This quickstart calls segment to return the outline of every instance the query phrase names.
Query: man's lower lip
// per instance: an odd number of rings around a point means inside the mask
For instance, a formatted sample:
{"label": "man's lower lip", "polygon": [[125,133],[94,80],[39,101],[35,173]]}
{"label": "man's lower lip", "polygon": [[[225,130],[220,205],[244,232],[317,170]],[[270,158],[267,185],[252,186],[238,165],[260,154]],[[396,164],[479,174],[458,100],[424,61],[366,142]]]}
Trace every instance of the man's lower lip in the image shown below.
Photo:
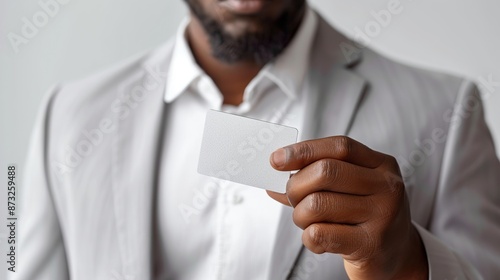
{"label": "man's lower lip", "polygon": [[229,10],[235,13],[244,14],[251,14],[256,13],[262,11],[265,5],[267,0],[221,0],[220,5]]}

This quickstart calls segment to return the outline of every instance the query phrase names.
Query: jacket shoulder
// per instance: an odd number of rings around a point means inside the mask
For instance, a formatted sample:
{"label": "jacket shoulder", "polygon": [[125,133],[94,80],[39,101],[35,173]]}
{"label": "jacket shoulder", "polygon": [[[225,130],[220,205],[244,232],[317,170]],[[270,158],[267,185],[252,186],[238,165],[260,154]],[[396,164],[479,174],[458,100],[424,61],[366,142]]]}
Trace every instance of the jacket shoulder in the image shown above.
{"label": "jacket shoulder", "polygon": [[73,146],[81,137],[82,131],[95,129],[130,112],[138,103],[135,99],[144,99],[145,94],[153,94],[159,98],[164,87],[172,48],[172,39],[163,45],[151,51],[132,57],[85,78],[60,84],[54,87],[47,97],[50,101],[47,106],[46,114],[49,125],[47,133],[52,136],[50,141],[52,146],[62,146],[66,145]]}
{"label": "jacket shoulder", "polygon": [[330,69],[333,64],[344,64],[360,77],[364,78],[367,82],[371,93],[376,95],[379,90],[384,95],[391,96],[403,95],[407,98],[414,97],[421,100],[429,98],[454,102],[463,82],[470,82],[466,78],[439,71],[417,67],[383,54],[373,49],[369,46],[363,46],[346,34],[326,20],[318,13],[319,22],[312,55],[312,61],[314,69]]}
{"label": "jacket shoulder", "polygon": [[420,100],[423,102],[442,102],[449,106],[455,103],[462,86],[466,83],[472,83],[469,79],[464,77],[455,75],[442,71],[418,67],[402,61],[381,54],[371,49],[363,49],[362,62],[353,70],[368,81],[372,92],[376,93],[378,90],[382,90],[394,97],[400,96],[413,101]]}
{"label": "jacket shoulder", "polygon": [[56,92],[53,92],[53,108],[64,108],[70,110],[87,105],[95,106],[100,103],[108,103],[120,96],[120,91],[124,88],[138,82],[142,81],[145,75],[153,71],[167,71],[173,46],[173,38],[160,46],[148,51],[134,55],[104,69],[88,76],[77,80],[60,83],[56,88]]}

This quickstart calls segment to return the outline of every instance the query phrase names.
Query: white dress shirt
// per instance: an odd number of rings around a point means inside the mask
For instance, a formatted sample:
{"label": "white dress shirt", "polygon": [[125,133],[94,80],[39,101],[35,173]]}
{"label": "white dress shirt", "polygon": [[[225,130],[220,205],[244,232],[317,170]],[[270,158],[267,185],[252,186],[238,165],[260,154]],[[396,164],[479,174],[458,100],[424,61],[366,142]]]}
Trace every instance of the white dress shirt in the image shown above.
{"label": "white dress shirt", "polygon": [[309,55],[317,23],[317,17],[308,6],[302,23],[288,47],[272,62],[267,64],[249,84],[244,91],[243,102],[238,106],[224,105],[222,95],[211,79],[196,63],[185,38],[186,20],[179,27],[173,52],[165,95],[165,102],[169,104],[161,162],[157,206],[156,279],[267,279],[281,209],[280,204],[268,197],[264,190],[203,176],[196,172],[206,112],[210,109],[225,111],[300,128],[302,119],[301,92],[308,67]]}

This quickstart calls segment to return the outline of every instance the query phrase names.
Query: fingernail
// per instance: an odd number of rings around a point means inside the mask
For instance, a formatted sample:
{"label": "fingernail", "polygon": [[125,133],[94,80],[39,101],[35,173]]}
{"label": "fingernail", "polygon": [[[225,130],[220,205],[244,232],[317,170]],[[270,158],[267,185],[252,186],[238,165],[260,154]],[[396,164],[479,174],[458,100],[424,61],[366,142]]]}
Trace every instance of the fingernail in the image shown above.
{"label": "fingernail", "polygon": [[281,148],[272,153],[272,161],[275,166],[279,168],[283,167],[285,165],[286,161],[286,150],[287,149]]}
{"label": "fingernail", "polygon": [[295,208],[293,203],[292,205],[292,202],[291,202],[289,197],[288,196],[287,194],[286,197],[290,205],[293,209]]}

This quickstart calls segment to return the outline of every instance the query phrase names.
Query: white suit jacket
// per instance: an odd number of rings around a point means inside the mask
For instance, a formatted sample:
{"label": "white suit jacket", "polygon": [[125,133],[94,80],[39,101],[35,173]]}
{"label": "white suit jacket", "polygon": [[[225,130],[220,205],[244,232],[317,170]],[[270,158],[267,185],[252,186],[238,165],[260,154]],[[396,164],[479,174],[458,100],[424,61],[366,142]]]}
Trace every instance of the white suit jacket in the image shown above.
{"label": "white suit jacket", "polygon": [[[38,118],[30,150],[24,185],[21,216],[19,222],[18,273],[10,273],[13,279],[143,280],[152,278],[155,211],[154,199],[158,174],[159,150],[165,113],[169,109],[163,98],[173,44],[172,40],[161,47],[85,79],[56,86],[48,94]],[[402,170],[410,203],[412,218],[420,233],[427,252],[431,279],[494,279],[500,275],[500,168],[490,133],[485,123],[479,94],[474,84],[464,79],[414,68],[395,62],[368,49],[352,53],[353,43],[320,18],[312,49],[307,82],[303,94],[308,95],[302,140],[337,135],[347,135],[379,151],[396,157]],[[341,257],[333,254],[314,255],[302,246],[300,229],[292,223],[292,208],[284,207],[273,252],[270,279],[347,279]]]}

